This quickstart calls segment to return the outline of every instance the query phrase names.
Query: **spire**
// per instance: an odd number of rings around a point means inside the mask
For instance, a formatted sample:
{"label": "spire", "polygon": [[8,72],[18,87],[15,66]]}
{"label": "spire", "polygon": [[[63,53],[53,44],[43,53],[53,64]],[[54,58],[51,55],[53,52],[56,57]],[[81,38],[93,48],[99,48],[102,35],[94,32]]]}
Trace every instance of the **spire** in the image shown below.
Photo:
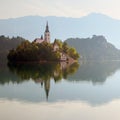
{"label": "spire", "polygon": [[46,24],[46,28],[45,32],[49,32],[48,20]]}
{"label": "spire", "polygon": [[41,35],[41,39],[43,40],[43,35]]}
{"label": "spire", "polygon": [[46,92],[46,99],[48,102],[49,90],[44,91]]}
{"label": "spire", "polygon": [[50,34],[49,29],[48,22],[47,20],[46,27],[44,34],[44,40],[45,42],[50,43]]}
{"label": "spire", "polygon": [[49,80],[45,80],[44,83],[44,87],[46,95],[46,100],[48,100],[49,93],[50,87],[50,80],[48,79]]}

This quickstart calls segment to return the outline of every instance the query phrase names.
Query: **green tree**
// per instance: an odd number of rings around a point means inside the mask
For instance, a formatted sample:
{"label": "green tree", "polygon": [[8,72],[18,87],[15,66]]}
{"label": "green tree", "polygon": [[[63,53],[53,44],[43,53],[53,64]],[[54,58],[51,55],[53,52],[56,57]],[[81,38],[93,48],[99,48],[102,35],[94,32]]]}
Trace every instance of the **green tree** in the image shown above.
{"label": "green tree", "polygon": [[63,42],[62,48],[63,52],[67,54],[69,49],[69,47],[67,43],[65,42]]}
{"label": "green tree", "polygon": [[68,55],[74,59],[78,59],[79,58],[79,54],[77,53],[76,49],[71,47],[70,49],[69,47],[68,54]]}

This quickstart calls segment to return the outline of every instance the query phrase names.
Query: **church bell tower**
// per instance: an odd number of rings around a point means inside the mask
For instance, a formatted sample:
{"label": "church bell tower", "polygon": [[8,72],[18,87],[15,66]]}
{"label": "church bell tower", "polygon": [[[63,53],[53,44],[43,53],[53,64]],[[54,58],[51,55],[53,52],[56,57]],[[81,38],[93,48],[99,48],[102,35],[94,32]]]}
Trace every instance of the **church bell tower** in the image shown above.
{"label": "church bell tower", "polygon": [[50,34],[49,30],[48,21],[46,24],[46,28],[44,34],[44,41],[47,41],[45,42],[50,43]]}

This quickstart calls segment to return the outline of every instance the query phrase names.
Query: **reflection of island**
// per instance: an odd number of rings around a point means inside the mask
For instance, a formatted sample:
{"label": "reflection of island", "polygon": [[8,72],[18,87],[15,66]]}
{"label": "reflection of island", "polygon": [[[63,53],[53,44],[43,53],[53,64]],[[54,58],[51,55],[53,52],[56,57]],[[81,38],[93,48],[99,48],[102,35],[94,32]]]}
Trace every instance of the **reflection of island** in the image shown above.
{"label": "reflection of island", "polygon": [[[41,86],[45,85],[44,86],[46,94],[46,98],[48,99],[49,92],[50,88],[50,83],[51,77],[56,82],[62,79],[62,78],[66,79],[68,76],[69,75],[70,75],[76,72],[79,67],[79,64],[77,62],[70,64],[72,63],[63,62],[57,63],[57,62],[55,63],[43,63],[39,64],[37,63],[31,64],[33,63],[25,64],[27,63],[19,64],[8,64],[8,66],[11,72],[12,72],[17,75],[20,79],[16,79],[16,83],[18,83],[22,82],[26,80],[31,80],[29,79],[33,78],[31,79],[37,83],[41,83]],[[17,81],[18,80],[20,81]]]}
{"label": "reflection of island", "polygon": [[[65,68],[63,64],[58,63],[54,64],[50,63],[44,64],[39,64],[17,65],[19,64],[13,65],[9,65],[9,69],[3,65],[0,69],[0,100],[1,98],[9,100],[16,99],[20,101],[35,102],[43,102],[48,95],[49,93],[49,102],[56,102],[60,100],[62,101],[67,100],[71,101],[76,100],[80,100],[85,101],[93,105],[96,105],[105,103],[109,102],[114,99],[120,98],[120,86],[119,88],[120,83],[119,76],[120,72],[117,70],[120,69],[120,62],[104,62],[100,63],[96,62],[90,62],[86,63],[80,63],[80,66],[78,70],[79,65],[75,63],[75,64],[70,65],[65,63],[68,67],[69,68]],[[61,82],[60,81],[57,85],[56,82],[63,78],[67,78]],[[96,84],[96,86],[92,85],[91,82],[95,84]],[[98,85],[98,83],[102,83],[102,85]],[[78,82],[72,82],[74,81],[80,81]],[[44,87],[40,87],[40,83],[42,86]],[[81,82],[81,81],[85,81],[86,82]],[[108,76],[112,76],[112,78],[110,77]],[[70,74],[75,73],[72,75]],[[44,91],[45,88],[45,93]],[[46,96],[45,94],[46,91]]]}

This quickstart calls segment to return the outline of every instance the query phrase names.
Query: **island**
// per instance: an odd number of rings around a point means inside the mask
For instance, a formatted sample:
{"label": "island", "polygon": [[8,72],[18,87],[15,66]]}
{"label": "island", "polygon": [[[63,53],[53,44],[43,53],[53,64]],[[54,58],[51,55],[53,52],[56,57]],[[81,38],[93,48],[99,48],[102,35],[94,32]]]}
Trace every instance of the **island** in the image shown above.
{"label": "island", "polygon": [[55,39],[53,43],[51,43],[50,39],[50,35],[48,23],[47,21],[46,28],[44,34],[44,39],[42,34],[41,37],[42,38],[37,38],[33,41],[31,42],[27,40],[24,41],[15,49],[10,50],[8,55],[7,57],[9,62],[43,62],[56,61],[73,62],[78,60],[79,56],[75,48],[69,46],[66,42],[62,42],[61,40]]}

